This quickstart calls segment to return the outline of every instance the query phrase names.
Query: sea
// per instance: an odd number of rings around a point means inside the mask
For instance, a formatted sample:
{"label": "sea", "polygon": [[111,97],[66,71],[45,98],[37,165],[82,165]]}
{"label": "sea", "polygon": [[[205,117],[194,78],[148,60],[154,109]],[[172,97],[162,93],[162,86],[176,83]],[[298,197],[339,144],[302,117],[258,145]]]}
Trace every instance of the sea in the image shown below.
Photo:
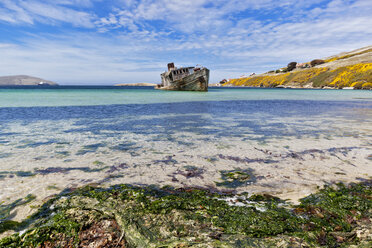
{"label": "sea", "polygon": [[[106,187],[115,184],[150,185],[180,187],[203,187],[241,192],[258,193],[267,192],[294,200],[313,191],[316,187],[337,182],[361,181],[372,177],[372,91],[360,90],[280,89],[245,88],[210,88],[208,92],[189,92],[161,91],[148,87],[75,86],[0,87],[0,203],[11,203],[30,194],[35,196],[39,201],[64,190],[89,184]],[[229,171],[243,171],[251,175],[252,180],[243,184],[230,183],[224,176]],[[20,218],[28,214],[20,212]]]}

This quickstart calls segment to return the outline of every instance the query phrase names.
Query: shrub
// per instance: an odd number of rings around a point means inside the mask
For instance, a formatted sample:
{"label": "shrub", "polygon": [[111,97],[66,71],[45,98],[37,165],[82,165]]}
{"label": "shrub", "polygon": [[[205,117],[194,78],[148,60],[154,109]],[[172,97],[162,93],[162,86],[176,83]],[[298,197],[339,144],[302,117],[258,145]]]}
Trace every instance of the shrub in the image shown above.
{"label": "shrub", "polygon": [[287,66],[287,71],[291,71],[295,69],[297,64],[297,62],[290,62]]}
{"label": "shrub", "polygon": [[314,87],[320,87],[329,86],[337,88],[349,87],[353,87],[360,90],[361,88],[368,89],[372,88],[372,63],[361,63],[348,66],[340,67],[334,70],[330,70],[329,68],[325,67],[313,68],[307,69],[284,73],[279,73],[280,69],[275,71],[279,74],[269,75],[258,75],[254,77],[241,78],[237,79],[233,79],[228,83],[235,86],[274,87],[278,85],[284,85],[288,83],[295,83],[300,86],[312,82]]}
{"label": "shrub", "polygon": [[350,87],[354,87],[356,89],[362,89],[362,85],[366,82],[355,82],[351,84]]}
{"label": "shrub", "polygon": [[372,89],[372,83],[364,83],[362,86],[363,89]]}
{"label": "shrub", "polygon": [[310,63],[312,68],[313,67],[317,65],[319,65],[325,63],[325,61],[320,59],[315,59],[316,60],[312,60]]}

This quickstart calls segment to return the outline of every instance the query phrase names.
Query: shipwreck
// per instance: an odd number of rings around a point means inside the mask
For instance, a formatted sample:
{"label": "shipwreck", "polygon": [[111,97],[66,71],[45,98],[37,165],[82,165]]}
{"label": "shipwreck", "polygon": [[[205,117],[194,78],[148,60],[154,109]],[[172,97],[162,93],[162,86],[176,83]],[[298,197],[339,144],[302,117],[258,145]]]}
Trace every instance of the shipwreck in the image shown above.
{"label": "shipwreck", "polygon": [[178,68],[174,66],[174,63],[168,63],[168,71],[161,74],[162,83],[154,88],[164,90],[185,91],[208,91],[209,71],[206,67],[184,67]]}

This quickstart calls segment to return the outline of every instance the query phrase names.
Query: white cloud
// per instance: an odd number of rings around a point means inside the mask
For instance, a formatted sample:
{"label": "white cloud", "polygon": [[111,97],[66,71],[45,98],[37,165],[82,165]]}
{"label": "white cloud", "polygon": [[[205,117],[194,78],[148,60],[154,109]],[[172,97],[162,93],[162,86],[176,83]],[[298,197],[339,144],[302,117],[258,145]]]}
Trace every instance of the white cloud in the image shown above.
{"label": "white cloud", "polygon": [[263,11],[270,12],[279,10],[296,13],[302,8],[306,8],[326,0],[315,0],[311,1],[297,0],[284,0],[280,1],[270,0],[200,0],[187,1],[171,0],[142,0],[140,1],[126,1],[124,8],[118,8],[115,13],[110,13],[120,17],[129,18],[135,23],[139,25],[147,21],[159,20],[166,22],[167,27],[176,31],[185,33],[202,32],[205,30],[213,30],[214,32],[223,31],[232,27],[235,20],[240,18],[239,14],[247,10],[254,11]]}
{"label": "white cloud", "polygon": [[10,0],[3,0],[1,4],[4,6],[2,9],[0,4],[0,12],[1,16],[0,19],[7,22],[15,23],[19,22],[23,23],[32,24],[33,20],[29,13],[22,8],[14,2]]}
{"label": "white cloud", "polygon": [[29,2],[21,2],[21,6],[26,10],[35,15],[38,20],[42,22],[48,22],[48,20],[52,20],[66,22],[73,24],[75,26],[91,28],[94,27],[93,21],[93,16],[90,14],[85,12],[77,11],[68,8],[36,2],[31,1]]}
{"label": "white cloud", "polygon": [[15,22],[22,22],[15,13],[23,13],[24,22],[31,24],[39,22],[48,23],[68,22],[76,26],[89,28],[84,32],[71,30],[68,34],[49,34],[37,33],[22,39],[18,46],[0,45],[0,74],[31,74],[64,83],[80,82],[95,83],[136,82],[141,81],[156,82],[160,80],[159,75],[164,69],[167,62],[173,61],[180,65],[203,64],[211,69],[211,81],[215,82],[221,79],[254,72],[262,72],[281,67],[294,60],[300,62],[323,57],[369,45],[371,45],[372,35],[371,22],[372,2],[367,0],[344,1],[336,0],[332,1],[320,0],[311,1],[293,0],[274,1],[270,0],[259,1],[255,0],[202,0],[186,1],[164,0],[143,0],[139,1],[125,0],[118,0],[109,13],[103,14],[95,13],[90,6],[95,6],[97,1],[60,0],[39,2],[35,1],[12,1],[4,0],[0,6],[0,15],[5,7],[11,15],[0,16],[0,21]]}
{"label": "white cloud", "polygon": [[[96,84],[98,83],[111,84],[121,82],[136,82],[142,80],[153,82],[159,81],[159,72],[165,64],[157,61],[150,57],[146,57],[146,54],[140,46],[135,49],[124,42],[119,44],[95,35],[81,35],[78,33],[72,33],[71,36],[59,36],[57,40],[50,41],[50,37],[39,37],[26,40],[24,44],[20,45],[8,44],[0,44],[0,53],[2,56],[0,60],[0,75],[9,75],[26,74],[38,76],[62,83],[79,83],[83,82]],[[139,56],[141,56],[141,61],[136,60]]]}
{"label": "white cloud", "polygon": [[12,23],[16,23],[20,24],[25,23],[30,24],[34,24],[36,21],[49,24],[54,24],[57,22],[61,22],[70,23],[75,26],[81,27],[92,28],[94,27],[93,20],[95,19],[95,15],[82,11],[78,11],[71,8],[64,7],[57,4],[71,4],[81,2],[80,4],[89,4],[91,1],[52,1],[49,3],[45,3],[38,1],[23,1],[17,0],[13,1],[7,0],[3,0],[0,4],[0,13],[1,14],[0,20]]}
{"label": "white cloud", "polygon": [[9,48],[16,47],[16,45],[8,43],[0,43],[0,49],[5,48]]}

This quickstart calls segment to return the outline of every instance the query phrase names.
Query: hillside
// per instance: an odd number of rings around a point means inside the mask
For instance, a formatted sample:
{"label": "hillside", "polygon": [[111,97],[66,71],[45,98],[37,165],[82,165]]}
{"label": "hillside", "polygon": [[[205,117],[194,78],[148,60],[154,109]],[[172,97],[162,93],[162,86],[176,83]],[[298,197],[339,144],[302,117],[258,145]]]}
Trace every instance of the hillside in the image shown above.
{"label": "hillside", "polygon": [[372,89],[372,46],[368,46],[360,49],[345,53],[340,54],[322,59],[316,59],[310,62],[302,63],[293,62],[289,63],[287,67],[276,70],[270,71],[266,73],[237,79],[231,79],[222,86],[237,86],[260,87],[304,88],[336,88],[340,89],[348,87],[352,87],[356,89]]}
{"label": "hillside", "polygon": [[36,85],[58,85],[58,84],[52,81],[47,80],[35,77],[24,75],[19,75],[15,76],[6,76],[0,77],[0,86],[20,86],[25,85],[29,86]]}

